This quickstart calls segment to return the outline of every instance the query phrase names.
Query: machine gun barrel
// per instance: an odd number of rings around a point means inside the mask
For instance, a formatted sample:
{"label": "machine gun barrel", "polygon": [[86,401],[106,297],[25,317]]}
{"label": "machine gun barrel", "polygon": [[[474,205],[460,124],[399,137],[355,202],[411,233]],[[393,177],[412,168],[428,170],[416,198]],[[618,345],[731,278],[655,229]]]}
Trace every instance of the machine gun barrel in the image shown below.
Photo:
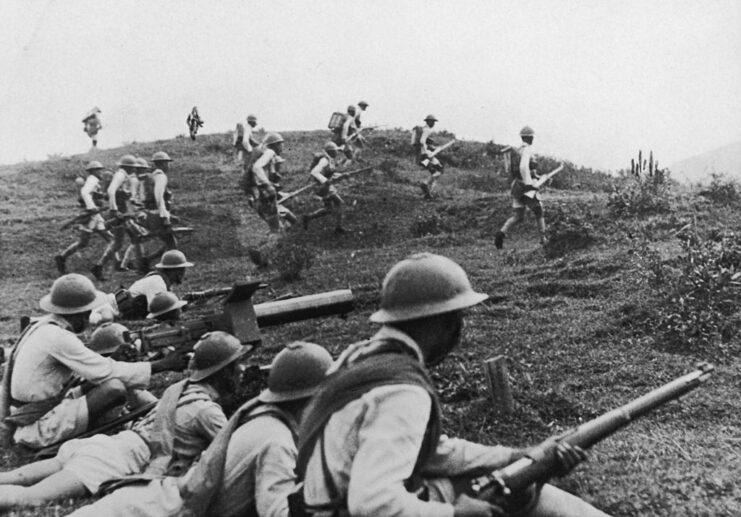
{"label": "machine gun barrel", "polygon": [[336,315],[344,315],[353,310],[353,295],[351,290],[344,289],[292,298],[285,300],[267,302],[254,306],[257,322],[260,328],[279,325],[314,318]]}

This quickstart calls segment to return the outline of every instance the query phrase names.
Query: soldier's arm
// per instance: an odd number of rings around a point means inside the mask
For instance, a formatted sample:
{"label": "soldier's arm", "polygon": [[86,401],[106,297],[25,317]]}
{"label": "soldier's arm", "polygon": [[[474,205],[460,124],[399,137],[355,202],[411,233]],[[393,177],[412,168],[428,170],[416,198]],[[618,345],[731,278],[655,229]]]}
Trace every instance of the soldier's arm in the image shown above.
{"label": "soldier's arm", "polygon": [[109,206],[112,211],[119,211],[116,203],[116,193],[122,184],[125,179],[124,175],[118,171],[114,175],[109,186],[107,191],[109,200]]}
{"label": "soldier's arm", "polygon": [[523,182],[527,185],[532,185],[533,183],[530,168],[530,161],[532,157],[533,153],[531,147],[527,146],[523,151],[520,158],[520,172]]}
{"label": "soldier's arm", "polygon": [[87,210],[96,210],[97,208],[93,198],[93,192],[97,189],[98,182],[94,176],[90,175],[86,180],[83,186],[80,191],[80,195],[82,199]]}
{"label": "soldier's arm", "polygon": [[310,171],[310,175],[320,184],[322,184],[329,180],[322,174],[322,172],[326,166],[330,165],[326,157],[322,157],[318,162],[316,166]]}
{"label": "soldier's arm", "polygon": [[159,215],[163,218],[169,218],[170,216],[169,212],[168,212],[164,198],[168,181],[165,174],[156,174],[154,177],[154,195]]}
{"label": "soldier's arm", "polygon": [[256,185],[262,185],[269,183],[268,175],[266,169],[269,165],[275,153],[269,150],[266,150],[255,163],[252,168],[255,177]]}

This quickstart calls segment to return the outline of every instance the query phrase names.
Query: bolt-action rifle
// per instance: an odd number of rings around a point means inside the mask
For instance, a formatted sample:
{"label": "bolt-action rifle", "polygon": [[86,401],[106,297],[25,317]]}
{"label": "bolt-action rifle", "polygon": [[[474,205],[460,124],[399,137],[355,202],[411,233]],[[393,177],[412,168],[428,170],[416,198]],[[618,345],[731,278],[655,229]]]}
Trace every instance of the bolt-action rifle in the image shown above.
{"label": "bolt-action rifle", "polygon": [[[189,302],[208,299],[215,297],[228,295],[234,290],[234,286],[229,287],[213,288],[201,291],[192,291],[184,294],[181,298],[182,299]],[[257,289],[263,289],[268,287],[268,283],[260,283]]]}
{"label": "bolt-action rifle", "polygon": [[488,475],[470,480],[470,494],[476,497],[504,507],[510,506],[507,501],[515,499],[529,487],[546,482],[560,471],[561,466],[556,454],[556,445],[561,442],[587,449],[644,415],[670,401],[678,398],[702,385],[712,374],[714,367],[707,363],[700,363],[695,371],[674,380],[622,406],[539,444],[526,456]]}
{"label": "bolt-action rifle", "polygon": [[176,348],[191,347],[207,332],[219,330],[229,332],[235,336],[244,344],[259,344],[262,338],[261,329],[267,327],[314,318],[335,315],[344,315],[353,310],[353,294],[349,289],[339,290],[253,305],[251,298],[255,291],[263,285],[260,281],[232,286],[223,302],[221,310],[190,320],[159,324],[130,333],[130,342],[134,343],[135,350],[130,350],[127,355],[138,358],[151,357],[171,347]]}
{"label": "bolt-action rifle", "polygon": [[[282,204],[291,199],[310,189],[318,186],[317,182],[313,182],[292,192],[286,194],[276,203]],[[347,178],[361,173],[370,172],[374,169],[372,166],[342,173],[337,177],[333,177],[328,180],[329,183],[343,180]]]}
{"label": "bolt-action rifle", "polygon": [[60,230],[65,230],[75,225],[79,224],[83,224],[87,223],[90,219],[98,211],[88,210],[87,209],[81,211],[74,217],[66,221],[60,226]]}
{"label": "bolt-action rifle", "polygon": [[429,156],[425,157],[428,159],[431,159],[444,150],[448,148],[454,144],[457,140],[453,139],[448,142],[435,149],[435,150],[431,152]]}

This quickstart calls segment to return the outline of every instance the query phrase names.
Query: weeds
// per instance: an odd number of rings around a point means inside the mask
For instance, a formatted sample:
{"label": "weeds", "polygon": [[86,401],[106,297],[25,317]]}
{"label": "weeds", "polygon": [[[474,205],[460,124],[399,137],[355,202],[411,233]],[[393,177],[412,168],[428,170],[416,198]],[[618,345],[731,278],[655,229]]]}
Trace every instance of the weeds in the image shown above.
{"label": "weeds", "polygon": [[741,200],[741,194],[738,182],[730,178],[726,178],[723,174],[713,173],[711,176],[711,182],[708,188],[701,191],[698,194],[708,199],[716,204],[724,206],[736,206],[740,204]]}
{"label": "weeds", "polygon": [[410,226],[410,232],[413,237],[421,237],[433,235],[437,235],[450,232],[452,229],[445,219],[438,214],[433,213],[433,214],[417,216]]}
{"label": "weeds", "polygon": [[596,241],[593,225],[589,222],[591,215],[584,207],[579,207],[573,212],[564,210],[562,206],[557,206],[551,216],[547,234],[547,239],[544,249],[545,255],[549,258],[559,257],[575,250],[587,248]]}
{"label": "weeds", "polygon": [[312,249],[305,245],[282,241],[275,246],[271,253],[270,261],[277,270],[280,278],[286,282],[290,282],[301,279],[303,272],[307,271],[311,266],[315,257],[315,253]]}

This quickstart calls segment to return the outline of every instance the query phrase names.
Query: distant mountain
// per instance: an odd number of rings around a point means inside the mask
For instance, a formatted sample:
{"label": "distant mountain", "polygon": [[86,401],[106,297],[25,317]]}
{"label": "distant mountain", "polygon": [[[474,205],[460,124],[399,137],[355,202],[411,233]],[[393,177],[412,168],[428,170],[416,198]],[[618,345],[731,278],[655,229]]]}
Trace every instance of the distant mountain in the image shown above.
{"label": "distant mountain", "polygon": [[704,182],[708,181],[712,173],[722,173],[737,179],[741,179],[741,141],[739,141],[678,162],[671,165],[670,168],[673,178],[680,181],[700,182]]}

